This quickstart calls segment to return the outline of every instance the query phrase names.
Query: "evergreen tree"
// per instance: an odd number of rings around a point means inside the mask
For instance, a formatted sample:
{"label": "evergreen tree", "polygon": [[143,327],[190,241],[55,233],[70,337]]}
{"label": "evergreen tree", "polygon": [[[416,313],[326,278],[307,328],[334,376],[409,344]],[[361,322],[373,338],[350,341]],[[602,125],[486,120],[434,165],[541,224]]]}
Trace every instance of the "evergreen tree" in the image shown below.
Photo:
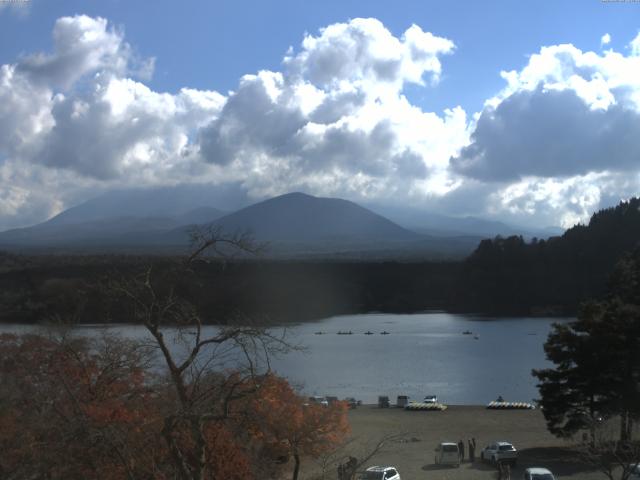
{"label": "evergreen tree", "polygon": [[547,357],[556,367],[551,369],[535,370],[531,373],[539,379],[540,402],[549,429],[553,434],[563,437],[570,436],[582,429],[590,429],[592,434],[598,420],[603,417],[616,415],[620,416],[620,441],[631,441],[633,421],[640,415],[640,293],[638,289],[640,278],[640,248],[633,253],[624,257],[612,275],[610,295],[603,301],[584,304],[577,320],[566,324],[555,324],[544,347]]}

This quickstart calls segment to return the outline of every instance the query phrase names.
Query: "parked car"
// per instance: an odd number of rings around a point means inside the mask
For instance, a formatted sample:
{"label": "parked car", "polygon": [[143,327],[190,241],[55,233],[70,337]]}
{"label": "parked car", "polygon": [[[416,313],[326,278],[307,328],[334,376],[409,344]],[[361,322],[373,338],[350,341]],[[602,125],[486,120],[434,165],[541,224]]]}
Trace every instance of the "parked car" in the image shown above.
{"label": "parked car", "polygon": [[325,397],[319,396],[313,396],[309,397],[310,404],[311,403],[319,404],[325,406],[329,406],[329,402],[328,401]]}
{"label": "parked car", "polygon": [[518,453],[514,446],[510,443],[502,441],[494,442],[487,446],[481,451],[480,456],[481,461],[489,461],[494,464],[498,462],[507,462],[514,466],[516,465]]}
{"label": "parked car", "polygon": [[633,480],[640,479],[640,463],[638,463],[630,465],[630,471],[629,480]]}
{"label": "parked car", "polygon": [[361,480],[401,480],[400,475],[395,467],[389,466],[373,466],[367,468],[360,477]]}
{"label": "parked car", "polygon": [[437,396],[435,395],[427,395],[426,397],[425,395],[423,402],[426,403],[437,403]]}
{"label": "parked car", "polygon": [[355,398],[351,397],[349,397],[344,400],[346,401],[348,406],[350,409],[354,409],[357,407],[358,403]]}
{"label": "parked car", "polygon": [[460,458],[460,452],[457,443],[451,442],[442,442],[435,450],[435,459],[434,463],[438,465],[453,465],[459,468],[461,459]]}
{"label": "parked car", "polygon": [[388,396],[379,396],[378,399],[378,407],[381,408],[388,408],[390,407],[390,403],[389,398]]}
{"label": "parked car", "polygon": [[554,476],[548,469],[539,467],[532,467],[526,469],[523,476],[523,480],[555,480]]}

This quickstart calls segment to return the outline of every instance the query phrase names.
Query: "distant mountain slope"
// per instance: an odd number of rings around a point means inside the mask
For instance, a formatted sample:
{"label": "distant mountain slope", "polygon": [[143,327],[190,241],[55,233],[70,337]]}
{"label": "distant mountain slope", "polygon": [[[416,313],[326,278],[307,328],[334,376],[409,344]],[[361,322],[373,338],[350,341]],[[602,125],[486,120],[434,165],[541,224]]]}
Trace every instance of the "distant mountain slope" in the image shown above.
{"label": "distant mountain slope", "polygon": [[413,207],[399,207],[371,204],[373,205],[365,205],[373,211],[382,215],[396,223],[415,232],[435,236],[453,236],[457,235],[476,236],[487,238],[492,238],[498,235],[502,236],[521,235],[530,238],[534,237],[543,238],[561,234],[565,231],[558,227],[552,227],[540,228],[511,225],[503,222],[470,216],[456,217],[426,211]]}
{"label": "distant mountain slope", "polygon": [[292,242],[345,241],[365,241],[369,243],[380,241],[410,241],[419,239],[419,235],[401,227],[387,219],[367,209],[347,200],[315,197],[301,193],[290,193],[255,204],[218,219],[215,223],[227,231],[250,230],[258,240]]}
{"label": "distant mountain slope", "polygon": [[212,224],[220,227],[227,233],[250,231],[258,241],[269,241],[269,256],[284,258],[421,259],[430,258],[462,258],[471,253],[482,237],[455,233],[448,235],[423,235],[402,227],[384,217],[350,201],[333,198],[320,198],[301,193],[291,193],[260,202],[228,215],[210,205],[203,189],[192,194],[182,189],[159,188],[108,193],[69,209],[43,223],[30,227],[0,232],[0,249],[61,249],[66,252],[168,252],[184,251],[188,245],[190,231],[194,226]]}
{"label": "distant mountain slope", "polygon": [[[215,203],[212,187],[206,187],[194,185],[187,186],[165,187],[111,191],[66,210],[44,223],[60,225],[99,220],[107,218],[135,217],[140,218],[158,217],[169,218],[180,217],[202,207],[213,208],[219,206]],[[216,215],[212,219],[219,217],[223,212],[218,210]]]}
{"label": "distant mountain slope", "polygon": [[210,223],[222,216],[223,212],[211,207],[201,207],[181,214],[164,217],[123,216],[98,218],[91,220],[79,220],[86,215],[78,216],[72,215],[55,217],[43,223],[28,227],[0,232],[0,246],[21,247],[82,247],[137,246],[162,244],[161,238],[169,231],[188,225]]}
{"label": "distant mountain slope", "polygon": [[562,236],[529,243],[518,237],[483,240],[465,263],[463,273],[459,282],[458,304],[472,310],[488,311],[492,308],[508,311],[574,313],[579,302],[605,294],[608,276],[622,256],[640,245],[640,198],[634,198],[615,207],[594,213],[588,225],[578,225],[566,231]]}

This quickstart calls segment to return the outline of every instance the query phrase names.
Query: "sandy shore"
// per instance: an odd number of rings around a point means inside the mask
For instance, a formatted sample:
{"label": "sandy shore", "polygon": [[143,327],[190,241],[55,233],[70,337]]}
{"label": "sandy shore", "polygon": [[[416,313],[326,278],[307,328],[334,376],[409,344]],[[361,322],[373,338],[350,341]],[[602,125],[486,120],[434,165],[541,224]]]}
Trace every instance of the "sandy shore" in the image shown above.
{"label": "sandy shore", "polygon": [[[522,479],[524,469],[533,466],[547,467],[559,478],[592,480],[604,478],[601,473],[593,471],[585,465],[581,465],[570,450],[570,443],[560,440],[548,433],[542,414],[539,410],[489,410],[480,406],[450,406],[445,412],[406,411],[394,408],[384,409],[366,405],[349,412],[353,435],[358,440],[352,451],[364,452],[366,444],[373,444],[385,435],[396,433],[407,433],[410,441],[390,443],[383,452],[372,458],[368,465],[392,465],[398,468],[403,480],[420,479],[470,479],[497,479],[497,472],[491,465],[479,463],[480,450],[491,441],[502,440],[511,442],[519,451],[518,465],[512,472],[512,479]],[[435,466],[434,461],[434,448],[442,441],[465,441],[465,454],[468,455],[467,438],[475,437],[477,442],[476,463],[470,463],[467,455],[460,468]],[[331,470],[329,478],[335,478],[335,470]]]}

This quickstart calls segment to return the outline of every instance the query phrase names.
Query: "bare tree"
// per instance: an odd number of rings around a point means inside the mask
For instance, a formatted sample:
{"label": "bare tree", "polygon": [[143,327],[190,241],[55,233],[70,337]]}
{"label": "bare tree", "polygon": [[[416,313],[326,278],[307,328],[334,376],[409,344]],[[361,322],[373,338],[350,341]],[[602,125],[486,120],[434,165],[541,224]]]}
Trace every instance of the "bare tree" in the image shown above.
{"label": "bare tree", "polygon": [[582,443],[578,448],[578,456],[581,462],[591,466],[599,471],[610,480],[626,480],[631,478],[637,463],[640,458],[640,441],[620,441],[617,437],[616,427],[612,421],[602,421],[592,428],[592,436],[589,440]]}
{"label": "bare tree", "polygon": [[[259,372],[269,370],[269,357],[275,353],[281,353],[289,349],[282,334],[277,336],[262,326],[254,325],[245,317],[233,324],[219,327],[205,327],[203,319],[195,306],[178,292],[177,283],[187,277],[194,278],[194,269],[198,263],[238,255],[256,255],[263,247],[254,243],[247,234],[226,235],[218,228],[209,228],[191,231],[192,249],[186,257],[168,267],[159,268],[149,265],[137,274],[120,276],[108,281],[108,290],[118,298],[130,305],[134,320],[145,327],[151,336],[167,369],[174,396],[174,403],[165,413],[162,434],[170,451],[178,478],[192,480],[213,479],[215,474],[209,468],[212,453],[207,448],[206,426],[229,419],[234,413],[231,407],[234,402],[255,392],[259,387]],[[232,367],[233,374],[221,373]]]}
{"label": "bare tree", "polygon": [[[362,441],[360,438],[356,437],[349,438],[335,449],[320,456],[315,460],[322,472],[317,476],[317,480],[325,480],[337,478],[340,480],[352,480],[356,478],[356,475],[366,469],[366,465],[376,456],[383,452],[393,443],[403,443],[409,441],[410,433],[406,432],[400,432],[387,434],[375,440]],[[336,472],[341,472],[337,475],[336,476]]]}

